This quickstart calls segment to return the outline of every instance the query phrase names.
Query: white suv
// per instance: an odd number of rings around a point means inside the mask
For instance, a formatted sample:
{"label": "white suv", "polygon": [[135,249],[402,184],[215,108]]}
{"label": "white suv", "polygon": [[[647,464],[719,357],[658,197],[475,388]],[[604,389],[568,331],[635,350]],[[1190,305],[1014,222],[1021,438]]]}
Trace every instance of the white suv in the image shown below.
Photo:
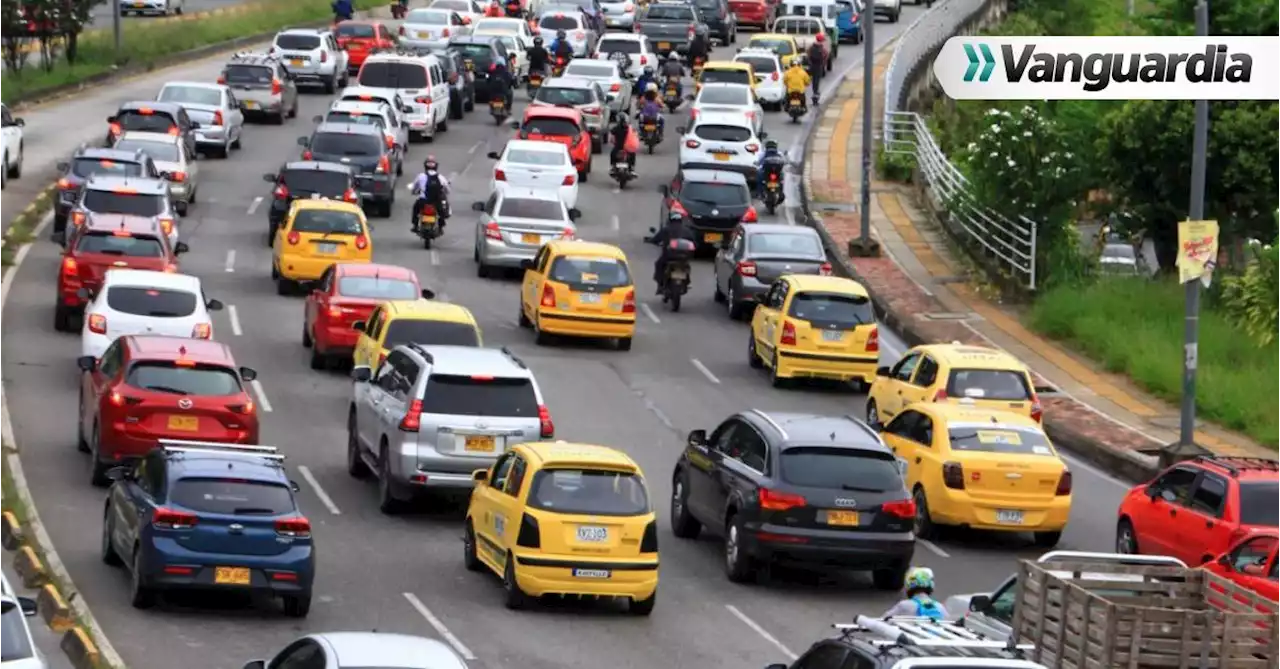
{"label": "white suv", "polygon": [[140,334],[164,335],[187,338],[213,339],[213,330],[210,312],[223,309],[222,302],[205,298],[199,279],[189,275],[133,269],[113,269],[107,271],[101,286],[92,297],[92,302],[86,306],[82,334],[82,356],[100,357],[114,340],[121,336]]}
{"label": "white suv", "polygon": [[346,51],[338,47],[335,37],[330,31],[319,29],[287,29],[277,34],[268,53],[279,57],[287,71],[298,81],[321,84],[326,92],[332,94],[339,88],[347,86],[349,57]]}
{"label": "white suv", "polygon": [[744,62],[752,66],[756,81],[755,92],[758,99],[762,105],[780,111],[785,100],[785,86],[782,80],[783,68],[776,54],[770,50],[758,48],[746,48],[740,50],[734,57],[734,62]]}
{"label": "white suv", "polygon": [[3,155],[2,173],[0,171],[0,186],[6,185],[9,178],[19,178],[21,174],[24,150],[24,129],[25,123],[23,119],[13,117],[7,105],[0,105],[0,118],[2,118],[2,127],[0,127],[0,151]]}
{"label": "white suv", "polygon": [[767,132],[756,133],[753,120],[740,113],[704,113],[694,119],[692,127],[683,127],[676,129],[683,135],[679,158],[679,169],[702,169],[725,170],[741,173],[750,181],[755,178],[757,159]]}
{"label": "white suv", "polygon": [[429,141],[433,140],[437,131],[447,131],[450,102],[450,88],[446,73],[436,56],[404,53],[378,53],[368,57],[361,68],[354,86],[343,93],[343,99],[351,93],[366,92],[387,95],[398,94],[406,106],[402,111],[410,129],[410,137],[417,136]]}

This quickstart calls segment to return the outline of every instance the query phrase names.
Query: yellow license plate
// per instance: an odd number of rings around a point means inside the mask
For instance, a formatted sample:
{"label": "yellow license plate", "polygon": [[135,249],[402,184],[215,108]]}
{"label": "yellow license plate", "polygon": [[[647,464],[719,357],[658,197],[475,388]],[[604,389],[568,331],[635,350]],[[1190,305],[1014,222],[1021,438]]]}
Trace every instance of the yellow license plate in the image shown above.
{"label": "yellow license plate", "polygon": [[521,238],[523,243],[528,244],[538,244],[541,240],[541,236],[537,234],[528,233],[524,233]]}
{"label": "yellow license plate", "polygon": [[293,59],[289,62],[295,67],[300,67],[304,65],[305,61],[301,59]]}
{"label": "yellow license plate", "polygon": [[645,124],[643,128],[647,131],[652,132],[656,131],[657,127],[655,124]]}
{"label": "yellow license plate", "polygon": [[677,90],[674,88],[667,88],[665,94],[669,97],[673,97],[677,95]]}
{"label": "yellow license plate", "polygon": [[474,69],[474,63],[470,61],[466,61],[465,66],[466,70],[471,71],[475,70]]}
{"label": "yellow license plate", "polygon": [[496,449],[494,436],[466,436],[464,442],[464,450],[468,452],[477,452],[490,453]]}
{"label": "yellow license plate", "polygon": [[789,101],[789,105],[792,107],[799,107],[802,105],[802,101],[797,99],[793,99]]}
{"label": "yellow license plate", "polygon": [[243,101],[245,109],[255,109],[258,107],[258,103],[256,101],[247,100]]}
{"label": "yellow license plate", "polygon": [[859,523],[859,513],[856,511],[830,510],[827,513],[827,524],[839,526],[857,526]]}
{"label": "yellow license plate", "polygon": [[215,568],[215,584],[238,585],[250,585],[251,581],[251,573],[249,568],[241,567],[233,567],[219,566]]}
{"label": "yellow license plate", "polygon": [[427,224],[435,224],[438,219],[434,216],[425,215],[421,217],[421,222]]}
{"label": "yellow license plate", "polygon": [[505,107],[505,102],[501,101],[494,101],[490,103],[492,107],[500,109]]}
{"label": "yellow license plate", "polygon": [[167,423],[168,429],[172,430],[192,432],[198,431],[199,427],[199,422],[198,417],[194,416],[176,415],[169,415]]}
{"label": "yellow license plate", "polygon": [[723,234],[719,233],[706,233],[704,236],[704,241],[707,243],[717,243],[723,240]]}
{"label": "yellow license plate", "polygon": [[672,45],[668,42],[658,42],[657,48],[660,50],[670,49]]}
{"label": "yellow license plate", "polygon": [[429,32],[417,32],[417,37],[421,39],[431,39],[433,35]]}
{"label": "yellow license plate", "polygon": [[714,155],[716,160],[724,162],[730,160],[730,154],[726,153],[716,153],[712,155]]}

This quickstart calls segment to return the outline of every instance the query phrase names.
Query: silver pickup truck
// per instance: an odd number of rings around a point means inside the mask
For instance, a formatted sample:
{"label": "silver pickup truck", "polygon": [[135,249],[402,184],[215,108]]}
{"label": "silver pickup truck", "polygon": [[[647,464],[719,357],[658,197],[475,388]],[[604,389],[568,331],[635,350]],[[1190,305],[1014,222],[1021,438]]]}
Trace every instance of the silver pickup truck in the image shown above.
{"label": "silver pickup truck", "polygon": [[647,37],[655,52],[664,56],[671,52],[686,53],[695,33],[700,33],[705,37],[709,29],[702,20],[695,5],[679,1],[663,1],[651,2],[637,13],[634,23],[637,32]]}

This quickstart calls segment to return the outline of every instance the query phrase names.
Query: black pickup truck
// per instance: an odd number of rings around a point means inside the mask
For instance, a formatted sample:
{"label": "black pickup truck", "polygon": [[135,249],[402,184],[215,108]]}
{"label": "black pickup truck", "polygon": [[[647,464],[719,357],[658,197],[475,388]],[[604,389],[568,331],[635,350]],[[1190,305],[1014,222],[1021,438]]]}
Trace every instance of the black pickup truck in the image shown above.
{"label": "black pickup truck", "polygon": [[635,19],[635,27],[637,32],[646,36],[656,52],[664,56],[671,52],[686,53],[696,31],[706,37],[708,28],[701,18],[697,9],[694,5],[678,1],[657,1],[640,10]]}

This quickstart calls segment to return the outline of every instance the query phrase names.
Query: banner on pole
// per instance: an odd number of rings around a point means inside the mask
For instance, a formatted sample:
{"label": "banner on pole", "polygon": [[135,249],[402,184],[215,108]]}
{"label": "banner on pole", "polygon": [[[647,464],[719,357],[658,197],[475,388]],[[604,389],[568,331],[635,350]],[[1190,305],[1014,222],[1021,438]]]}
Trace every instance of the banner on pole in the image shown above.
{"label": "banner on pole", "polygon": [[1210,283],[1217,259],[1219,242],[1219,226],[1217,221],[1188,221],[1180,222],[1178,228],[1178,250],[1176,264],[1179,270],[1180,283],[1185,284],[1198,279],[1207,287]]}

